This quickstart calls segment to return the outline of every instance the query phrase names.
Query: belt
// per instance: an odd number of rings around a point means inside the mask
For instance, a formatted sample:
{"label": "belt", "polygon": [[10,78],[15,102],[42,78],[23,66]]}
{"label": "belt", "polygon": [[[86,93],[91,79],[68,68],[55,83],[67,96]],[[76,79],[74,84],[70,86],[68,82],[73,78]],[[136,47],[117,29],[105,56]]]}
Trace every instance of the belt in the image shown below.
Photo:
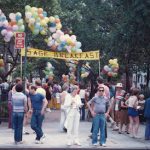
{"label": "belt", "polygon": [[102,115],[106,113],[104,113],[97,113],[97,115]]}

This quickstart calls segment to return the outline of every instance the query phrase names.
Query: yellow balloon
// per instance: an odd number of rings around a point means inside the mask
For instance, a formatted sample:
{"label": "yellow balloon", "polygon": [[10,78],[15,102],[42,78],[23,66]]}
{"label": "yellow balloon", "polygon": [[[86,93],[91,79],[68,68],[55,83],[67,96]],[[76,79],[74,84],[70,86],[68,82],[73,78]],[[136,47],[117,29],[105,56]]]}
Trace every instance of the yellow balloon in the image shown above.
{"label": "yellow balloon", "polygon": [[56,24],[56,27],[59,31],[62,27],[61,23],[60,22],[59,24]]}
{"label": "yellow balloon", "polygon": [[47,17],[44,18],[44,19],[47,24],[49,22],[49,18]]}
{"label": "yellow balloon", "polygon": [[43,26],[46,26],[47,24],[45,20],[43,20],[45,19],[41,20],[40,24]]}
{"label": "yellow balloon", "polygon": [[52,15],[49,19],[50,22],[55,22],[55,19]]}
{"label": "yellow balloon", "polygon": [[47,34],[45,30],[43,30],[40,32],[42,35],[46,35]]}

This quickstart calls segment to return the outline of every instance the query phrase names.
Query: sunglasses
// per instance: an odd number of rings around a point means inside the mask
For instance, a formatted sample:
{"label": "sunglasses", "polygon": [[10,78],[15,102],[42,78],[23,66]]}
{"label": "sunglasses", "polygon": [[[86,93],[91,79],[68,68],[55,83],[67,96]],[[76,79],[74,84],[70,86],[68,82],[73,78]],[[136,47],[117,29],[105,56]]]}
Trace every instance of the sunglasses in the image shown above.
{"label": "sunglasses", "polygon": [[104,90],[99,90],[99,92],[104,92]]}

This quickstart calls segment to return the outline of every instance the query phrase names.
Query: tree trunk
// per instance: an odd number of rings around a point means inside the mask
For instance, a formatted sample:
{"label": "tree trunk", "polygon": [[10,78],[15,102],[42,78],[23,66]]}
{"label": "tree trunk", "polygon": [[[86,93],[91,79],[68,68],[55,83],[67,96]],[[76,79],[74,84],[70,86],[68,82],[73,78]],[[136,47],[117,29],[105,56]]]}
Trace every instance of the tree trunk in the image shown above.
{"label": "tree trunk", "polygon": [[129,65],[129,60],[128,60],[125,67],[126,81],[126,91],[129,92],[130,88],[130,81],[129,74],[129,70],[128,63]]}

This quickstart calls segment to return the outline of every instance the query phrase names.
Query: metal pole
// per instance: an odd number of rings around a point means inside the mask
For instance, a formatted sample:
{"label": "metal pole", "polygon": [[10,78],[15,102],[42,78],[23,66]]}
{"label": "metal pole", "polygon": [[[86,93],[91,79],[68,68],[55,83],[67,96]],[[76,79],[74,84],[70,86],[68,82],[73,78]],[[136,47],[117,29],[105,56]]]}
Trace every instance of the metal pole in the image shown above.
{"label": "metal pole", "polygon": [[24,33],[26,33],[25,38],[25,51],[24,64],[24,75],[23,79],[24,83],[23,81],[24,85],[24,93],[25,91],[25,86],[26,82],[25,84],[26,80],[26,76],[27,62],[27,46],[28,42],[27,44],[28,40],[27,37],[28,39],[27,35],[27,32]]}
{"label": "metal pole", "polygon": [[100,68],[101,70],[100,61],[100,57],[99,60],[99,77],[100,75]]}
{"label": "metal pole", "polygon": [[20,72],[20,76],[22,79],[22,57],[21,55],[21,59]]}

